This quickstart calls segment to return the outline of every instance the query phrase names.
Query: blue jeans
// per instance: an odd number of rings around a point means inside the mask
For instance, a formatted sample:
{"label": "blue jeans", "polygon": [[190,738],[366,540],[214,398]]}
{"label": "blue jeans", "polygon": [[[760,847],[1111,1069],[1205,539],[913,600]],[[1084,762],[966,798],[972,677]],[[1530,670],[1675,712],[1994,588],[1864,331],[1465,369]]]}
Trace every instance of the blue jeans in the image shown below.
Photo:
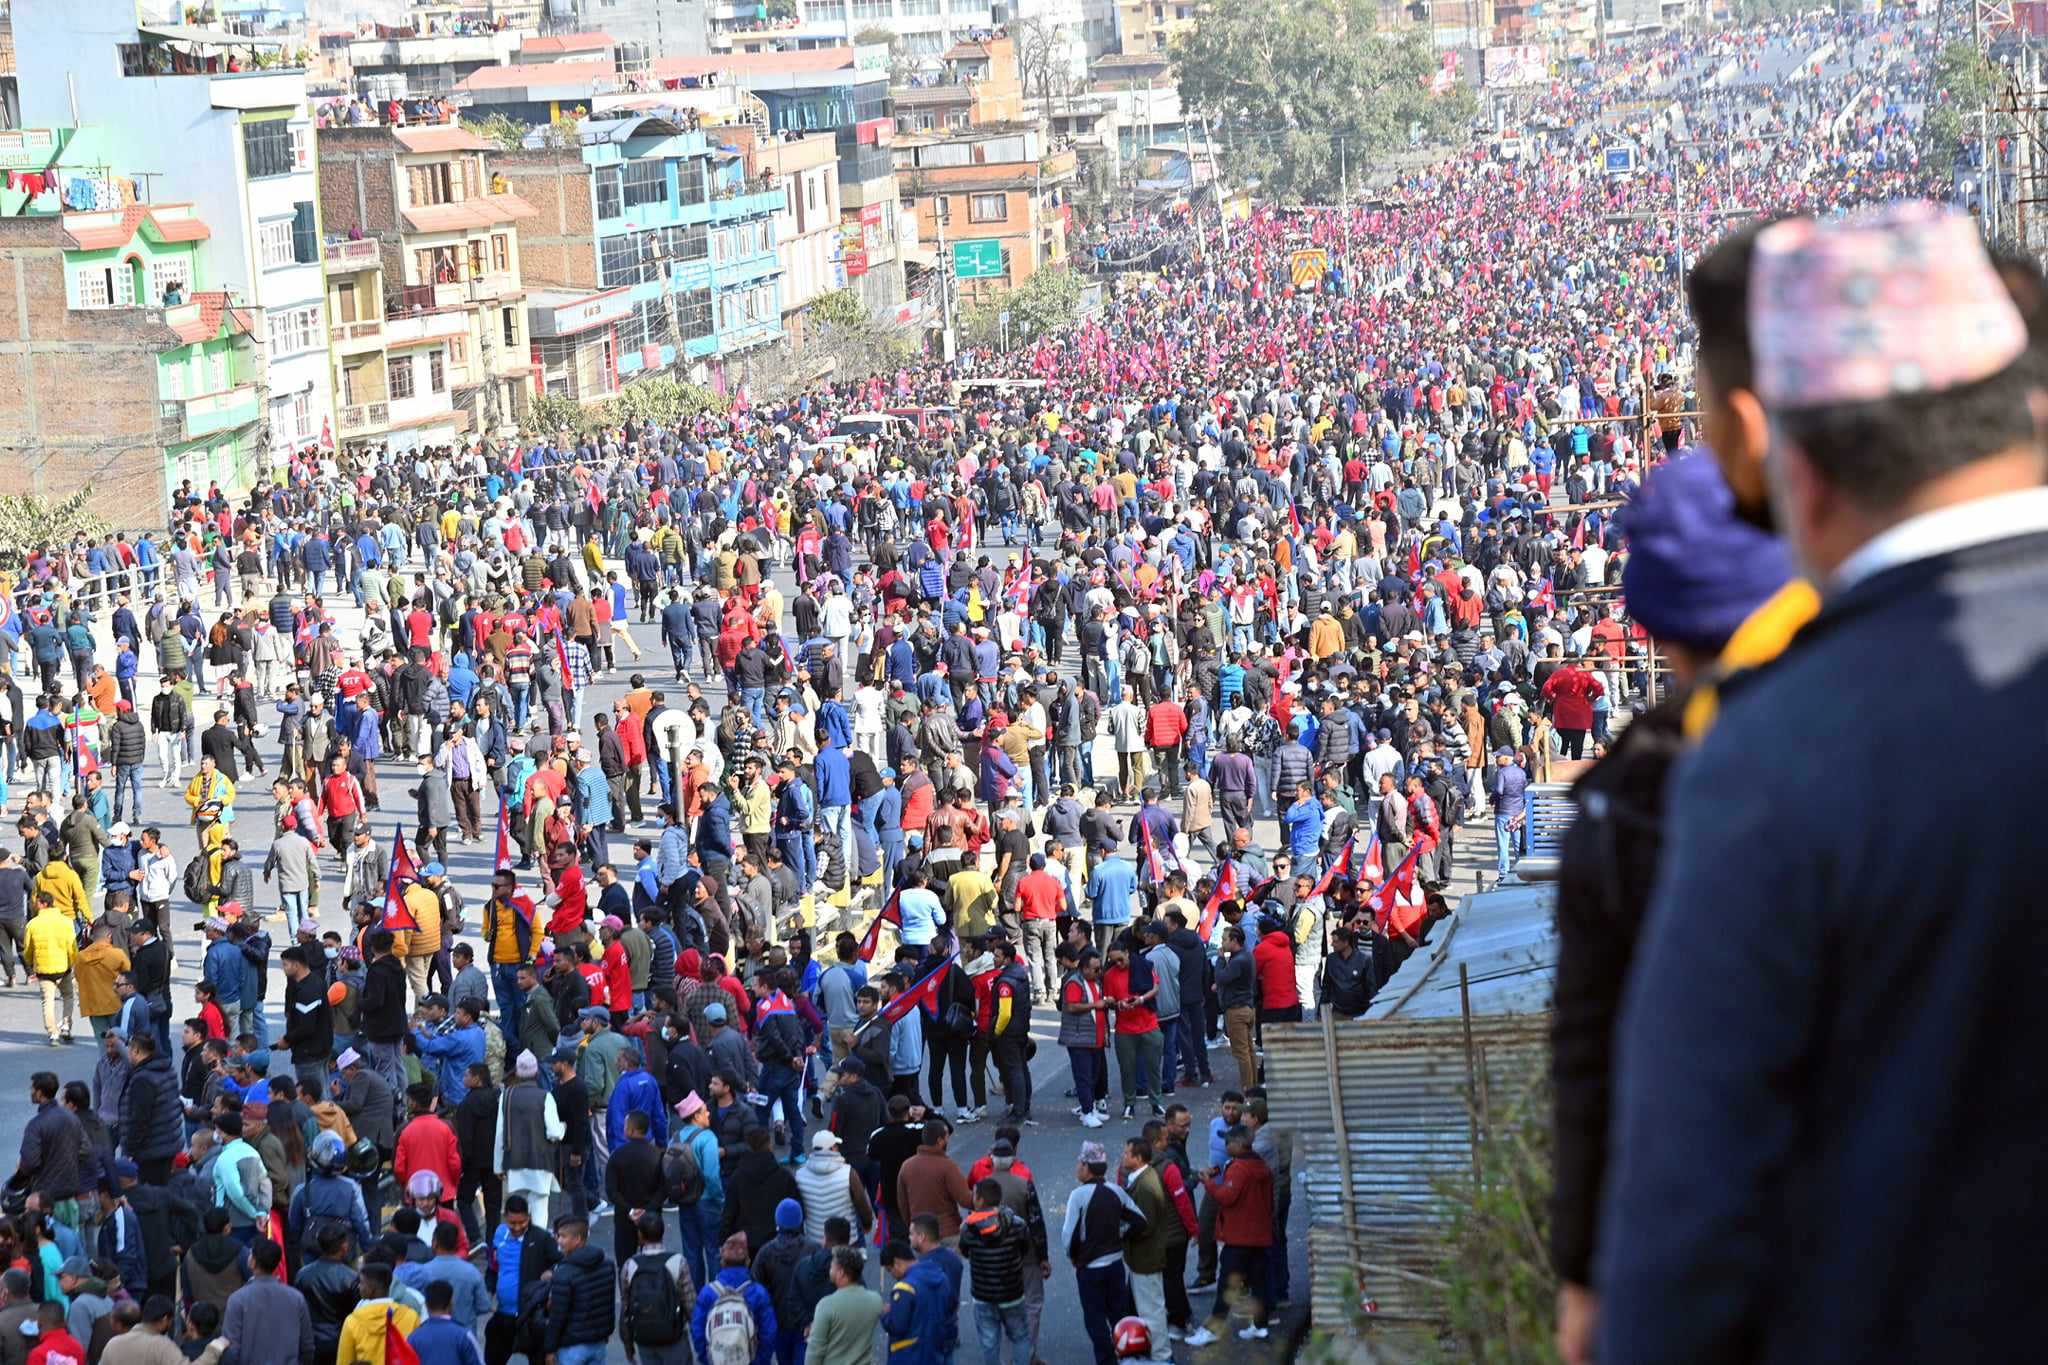
{"label": "blue jeans", "polygon": [[306,892],[280,892],[280,909],[285,919],[286,936],[295,940],[305,913]]}
{"label": "blue jeans", "polygon": [[491,970],[496,998],[501,1015],[501,1027],[508,1039],[517,1037],[517,1025],[525,994],[518,985],[519,964],[493,964]]}
{"label": "blue jeans", "polygon": [[531,701],[531,688],[529,684],[515,684],[510,687],[513,703],[513,725],[515,729],[524,728],[527,723]]}
{"label": "blue jeans", "polygon": [[[1162,1048],[1160,1067],[1161,1084],[1160,1095],[1172,1095],[1175,1090],[1176,1064],[1179,1058],[1180,1046],[1181,1018],[1176,1016],[1159,1020],[1159,1031]],[[1194,1077],[1190,1071],[1190,1081]]]}
{"label": "blue jeans", "polygon": [[705,1285],[718,1268],[717,1251],[723,1207],[701,1199],[696,1205],[677,1208],[677,1215],[682,1254],[691,1271],[694,1284]]}
{"label": "blue jeans", "polygon": [[789,830],[775,834],[774,839],[784,861],[795,876],[800,895],[810,890],[817,876],[814,842],[808,830]]}
{"label": "blue jeans", "polygon": [[569,1345],[565,1344],[557,1348],[555,1354],[558,1365],[605,1365],[609,1341],[605,1342]]}
{"label": "blue jeans", "polygon": [[1495,826],[1497,861],[1497,875],[1504,877],[1509,873],[1513,860],[1525,851],[1526,835],[1526,818],[1520,827],[1510,827],[1509,817],[1496,815]]}
{"label": "blue jeans", "polygon": [[114,787],[112,801],[112,816],[115,822],[121,822],[124,805],[123,798],[124,790],[130,796],[127,805],[139,821],[142,817],[141,806],[141,764],[129,764],[116,766],[114,776]]}
{"label": "blue jeans", "polygon": [[1018,1365],[1027,1365],[1030,1358],[1028,1323],[1025,1301],[1021,1299],[1010,1305],[997,1305],[978,1300],[974,1301],[974,1318],[983,1360],[995,1365],[1000,1361],[1001,1340],[1006,1336],[1012,1347],[1012,1360]]}
{"label": "blue jeans", "polygon": [[[851,807],[846,805],[829,805],[822,807],[820,822],[822,828],[831,830],[839,840],[842,858],[848,870],[849,881],[855,876],[858,862],[857,848],[855,842]],[[800,883],[805,891],[809,889],[809,883]]]}
{"label": "blue jeans", "polygon": [[742,704],[746,706],[758,725],[765,725],[764,700],[764,689],[760,687],[742,687],[738,689]]}
{"label": "blue jeans", "polygon": [[756,1107],[757,1116],[765,1127],[773,1124],[773,1105],[779,1099],[782,1103],[784,1120],[788,1127],[791,1157],[804,1152],[804,1131],[800,1074],[785,1063],[776,1062],[763,1064],[755,1087],[764,1097],[764,1102]]}

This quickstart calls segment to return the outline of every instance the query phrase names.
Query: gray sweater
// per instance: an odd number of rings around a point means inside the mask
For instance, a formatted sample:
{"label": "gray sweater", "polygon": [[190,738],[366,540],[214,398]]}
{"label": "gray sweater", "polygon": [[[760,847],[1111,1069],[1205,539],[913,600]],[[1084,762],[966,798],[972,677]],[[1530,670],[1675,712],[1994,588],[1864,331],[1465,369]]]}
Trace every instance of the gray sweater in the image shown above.
{"label": "gray sweater", "polygon": [[229,1296],[220,1335],[235,1347],[242,1365],[313,1365],[314,1341],[308,1305],[299,1291],[269,1276],[257,1275]]}

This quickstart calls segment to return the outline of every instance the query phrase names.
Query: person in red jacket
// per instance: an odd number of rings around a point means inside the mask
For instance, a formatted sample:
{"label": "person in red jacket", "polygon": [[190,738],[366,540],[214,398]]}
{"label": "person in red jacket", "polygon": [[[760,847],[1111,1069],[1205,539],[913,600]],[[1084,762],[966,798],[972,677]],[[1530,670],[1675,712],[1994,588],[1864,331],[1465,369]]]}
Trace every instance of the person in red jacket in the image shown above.
{"label": "person in red jacket", "polygon": [[621,938],[625,925],[618,916],[606,916],[600,925],[600,935],[604,946],[601,963],[604,980],[606,1001],[612,1015],[612,1026],[616,1029],[622,1028],[630,1014],[633,995],[629,962]]}
{"label": "person in red jacket", "polygon": [[1253,1150],[1251,1132],[1240,1127],[1231,1129],[1226,1137],[1227,1164],[1220,1170],[1211,1169],[1202,1179],[1208,1198],[1216,1203],[1215,1236],[1221,1250],[1218,1294],[1209,1321],[1185,1340],[1190,1347],[1200,1347],[1218,1340],[1216,1328],[1227,1322],[1232,1301],[1249,1294],[1255,1311],[1253,1325],[1239,1332],[1240,1339],[1253,1340],[1266,1338],[1272,1296],[1269,1250],[1274,1243],[1274,1191],[1272,1169]]}
{"label": "person in red jacket", "polygon": [[394,1161],[394,1173],[402,1188],[408,1188],[413,1174],[429,1171],[439,1178],[443,1192],[458,1189],[462,1166],[462,1158],[453,1128],[437,1113],[438,1093],[434,1082],[424,1081],[410,1087],[407,1092],[409,1115],[399,1134]]}
{"label": "person in red jacket", "polygon": [[1149,706],[1146,715],[1146,742],[1152,750],[1152,771],[1157,774],[1165,793],[1170,796],[1178,794],[1182,778],[1181,745],[1189,727],[1185,711],[1180,703],[1169,698],[1163,698]]}
{"label": "person in red jacket", "polygon": [[[1593,701],[1605,695],[1606,689],[1601,679],[1574,659],[1563,664],[1543,685],[1542,696],[1551,703],[1553,722],[1558,732],[1565,757],[1575,759],[1583,758],[1584,742],[1593,724]],[[1551,645],[1552,654],[1560,652],[1561,646]]]}
{"label": "person in red jacket", "polygon": [[1301,1002],[1294,970],[1294,945],[1283,924],[1270,915],[1261,920],[1259,937],[1253,955],[1259,1022],[1299,1022],[1302,1018]]}

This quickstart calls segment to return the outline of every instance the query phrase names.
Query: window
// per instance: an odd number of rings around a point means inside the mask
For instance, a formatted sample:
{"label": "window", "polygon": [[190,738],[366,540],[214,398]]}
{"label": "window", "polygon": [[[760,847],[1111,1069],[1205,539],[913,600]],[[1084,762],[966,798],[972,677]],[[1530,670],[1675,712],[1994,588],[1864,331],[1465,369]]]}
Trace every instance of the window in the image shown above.
{"label": "window", "polygon": [[407,175],[414,206],[430,206],[451,202],[452,196],[451,163],[443,162],[409,167]]}
{"label": "window", "polygon": [[813,23],[844,22],[847,13],[845,0],[811,0],[803,6],[804,16],[807,21]]}
{"label": "window", "polygon": [[818,208],[818,181],[816,177],[806,175],[804,179],[805,191],[805,203],[807,211],[814,213]]}
{"label": "window", "polygon": [[623,170],[623,203],[628,207],[664,202],[666,196],[666,179],[663,161],[655,158],[628,163]]}
{"label": "window", "polygon": [[448,359],[450,364],[457,367],[467,367],[467,344],[465,338],[457,337],[449,340],[447,347]]}
{"label": "window", "polygon": [[186,258],[154,261],[150,269],[150,292],[153,300],[160,302],[165,300],[166,292],[175,285],[181,296],[190,292],[190,262]]}
{"label": "window", "polygon": [[160,371],[161,391],[162,398],[175,399],[185,396],[185,374],[188,362],[181,361],[164,365]]}
{"label": "window", "polygon": [[900,15],[905,18],[920,17],[936,17],[940,12],[940,0],[900,0]]}
{"label": "window", "polygon": [[294,215],[291,226],[293,262],[301,265],[318,263],[320,256],[320,247],[314,205],[311,201],[302,201],[294,204]]}
{"label": "window", "polygon": [[416,249],[415,262],[419,285],[428,286],[458,282],[460,278],[458,257],[455,248],[450,246]]}
{"label": "window", "polygon": [[228,375],[227,355],[224,349],[215,348],[207,359],[209,392],[217,393],[226,391],[229,386]]}
{"label": "window", "polygon": [[474,279],[479,278],[485,273],[484,260],[484,242],[479,239],[472,239],[467,244],[469,278]]}
{"label": "window", "polygon": [[733,254],[732,234],[730,230],[720,230],[712,234],[712,257],[714,265],[722,266],[729,262]]}
{"label": "window", "polygon": [[890,18],[891,12],[891,0],[852,0],[852,16],[858,20],[877,20]]}
{"label": "window", "polygon": [[703,203],[706,197],[703,166],[699,161],[679,162],[677,168],[677,203],[683,207]]}
{"label": "window", "polygon": [[618,218],[622,212],[622,198],[620,170],[615,168],[599,168],[595,174],[595,186],[598,220]]}
{"label": "window", "polygon": [[290,174],[295,167],[290,127],[287,120],[279,118],[242,124],[246,173],[250,179]]}
{"label": "window", "polygon": [[358,321],[357,300],[358,296],[356,288],[351,284],[346,284],[337,288],[332,295],[332,307],[336,324],[346,324]]}
{"label": "window", "polygon": [[313,434],[311,392],[302,392],[295,395],[289,400],[290,429],[295,440],[309,439]]}
{"label": "window", "polygon": [[711,291],[707,288],[681,291],[676,296],[677,312],[684,341],[710,336],[712,330]]}
{"label": "window", "polygon": [[969,195],[969,221],[976,223],[1002,222],[1007,218],[1007,206],[1006,195],[999,193],[978,193]]}
{"label": "window", "polygon": [[320,333],[320,309],[318,304],[304,307],[284,309],[271,313],[268,320],[268,347],[270,356],[275,359],[306,352],[324,343],[325,338]]}
{"label": "window", "polygon": [[427,357],[428,365],[428,388],[431,393],[441,393],[445,391],[446,385],[444,352],[437,349],[429,352]]}
{"label": "window", "polygon": [[607,288],[637,282],[637,253],[633,236],[629,234],[619,234],[600,238],[600,284]]}
{"label": "window", "polygon": [[518,312],[516,308],[503,308],[501,312],[502,333],[504,345],[508,348],[516,349],[519,345]]}
{"label": "window", "polygon": [[784,211],[794,217],[796,213],[796,199],[794,182],[784,182],[785,196]]}
{"label": "window", "polygon": [[289,130],[289,134],[293,165],[295,170],[306,170],[311,168],[313,139],[311,130],[304,126],[292,126]]}
{"label": "window", "polygon": [[509,270],[509,239],[507,234],[493,234],[491,241],[493,270],[501,274]]}
{"label": "window", "polygon": [[414,367],[412,358],[408,355],[387,357],[387,382],[389,395],[392,400],[411,399],[414,395]]}
{"label": "window", "polygon": [[117,306],[133,305],[132,274],[124,265],[80,267],[76,276],[79,309],[105,309]]}
{"label": "window", "polygon": [[259,267],[266,270],[295,265],[294,219],[280,219],[259,224]]}

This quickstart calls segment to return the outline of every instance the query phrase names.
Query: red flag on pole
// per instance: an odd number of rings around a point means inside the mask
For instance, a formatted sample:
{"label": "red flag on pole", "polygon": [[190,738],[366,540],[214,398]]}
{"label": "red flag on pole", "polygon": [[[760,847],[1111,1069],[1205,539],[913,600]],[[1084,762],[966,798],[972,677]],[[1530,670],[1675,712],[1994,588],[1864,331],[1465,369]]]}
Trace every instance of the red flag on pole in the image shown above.
{"label": "red flag on pole", "polygon": [[1140,840],[1146,857],[1148,874],[1155,885],[1163,882],[1164,874],[1163,863],[1155,846],[1151,830],[1140,815],[1136,819],[1140,835]]}
{"label": "red flag on pole", "polygon": [[1225,861],[1217,875],[1214,889],[1205,902],[1200,917],[1198,932],[1205,943],[1209,940],[1222,906],[1237,895],[1238,884],[1236,863]]}
{"label": "red flag on pole", "polygon": [[1347,840],[1344,847],[1315,885],[1311,893],[1311,897],[1320,897],[1326,893],[1338,876],[1350,876],[1356,839],[1355,835]]}
{"label": "red flag on pole", "polygon": [[858,954],[862,962],[872,961],[879,947],[881,931],[884,924],[901,927],[900,891],[894,892],[876,916],[863,937]]}
{"label": "red flag on pole", "polygon": [[494,866],[494,871],[502,871],[511,866],[512,861],[510,848],[508,806],[501,800],[497,827]]}
{"label": "red flag on pole", "polygon": [[936,1016],[938,1009],[938,993],[947,972],[955,960],[955,955],[949,955],[917,982],[882,1007],[877,1016],[892,1023],[908,1015],[912,1009],[922,1005],[928,1013]]}
{"label": "red flag on pole", "polygon": [[387,1308],[385,1335],[385,1365],[419,1365],[419,1357],[404,1333],[395,1324],[395,1308]]}
{"label": "red flag on pole", "polygon": [[1412,848],[1389,877],[1369,898],[1368,905],[1381,931],[1389,936],[1413,932],[1422,922],[1428,912],[1422,894],[1416,883],[1416,869],[1423,847],[1419,844]]}
{"label": "red flag on pole", "polygon": [[395,826],[393,850],[388,873],[384,906],[381,923],[383,928],[395,932],[416,931],[420,926],[403,901],[403,887],[418,879],[417,867],[403,840],[402,826]]}

